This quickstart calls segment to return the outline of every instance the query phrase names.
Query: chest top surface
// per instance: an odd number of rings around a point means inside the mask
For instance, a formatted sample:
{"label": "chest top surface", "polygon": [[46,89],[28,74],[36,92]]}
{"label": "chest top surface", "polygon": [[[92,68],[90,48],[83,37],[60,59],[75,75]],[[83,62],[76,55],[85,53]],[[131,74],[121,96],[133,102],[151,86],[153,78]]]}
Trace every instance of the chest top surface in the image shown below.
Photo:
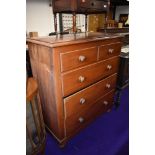
{"label": "chest top surface", "polygon": [[29,43],[33,43],[42,45],[50,47],[56,47],[68,45],[75,44],[84,43],[94,41],[110,39],[116,38],[120,38],[123,37],[117,34],[100,33],[99,32],[95,33],[94,32],[92,33],[87,33],[89,32],[85,33],[69,34],[63,35],[59,35],[51,36],[41,37],[27,38],[27,42]]}

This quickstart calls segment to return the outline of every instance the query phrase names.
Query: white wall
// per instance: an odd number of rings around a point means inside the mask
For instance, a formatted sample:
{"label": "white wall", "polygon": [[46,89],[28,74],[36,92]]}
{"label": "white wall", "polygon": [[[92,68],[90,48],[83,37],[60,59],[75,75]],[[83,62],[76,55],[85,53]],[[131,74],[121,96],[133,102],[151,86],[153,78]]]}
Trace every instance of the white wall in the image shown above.
{"label": "white wall", "polygon": [[[26,0],[26,29],[27,33],[31,32],[32,31],[37,31],[39,36],[49,36],[47,35],[51,32],[54,32],[54,19],[52,7],[49,7],[49,4],[50,0]],[[81,25],[85,25],[85,16],[83,15],[78,15],[77,22],[78,22],[77,26]],[[59,32],[59,15],[57,13],[57,28]],[[81,26],[83,27],[79,27],[84,33],[85,29],[85,26]]]}
{"label": "white wall", "polygon": [[53,16],[52,7],[49,7],[49,0],[26,0],[26,30],[28,34],[31,31],[37,31],[39,36],[49,36],[47,35],[51,32],[54,32],[54,25]]}
{"label": "white wall", "polygon": [[129,14],[129,6],[118,6],[116,7],[115,20],[118,21],[119,21],[119,15],[122,14]]}

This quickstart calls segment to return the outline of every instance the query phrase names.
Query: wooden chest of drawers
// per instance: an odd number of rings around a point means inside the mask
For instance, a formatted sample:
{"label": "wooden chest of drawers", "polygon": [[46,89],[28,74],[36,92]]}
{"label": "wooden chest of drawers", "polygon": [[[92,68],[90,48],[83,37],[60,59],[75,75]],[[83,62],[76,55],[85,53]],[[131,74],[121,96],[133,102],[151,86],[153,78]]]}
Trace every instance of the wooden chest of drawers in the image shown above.
{"label": "wooden chest of drawers", "polygon": [[111,108],[113,104],[113,99],[115,91],[119,61],[119,56],[121,48],[122,42],[122,38],[118,36],[106,36],[97,34],[93,35],[91,33],[85,34],[57,36],[50,37],[27,39],[29,50],[31,64],[33,75],[37,80],[39,85],[39,90],[42,104],[44,119],[47,127],[60,144],[64,144],[70,138],[86,126],[99,115],[105,112]]}

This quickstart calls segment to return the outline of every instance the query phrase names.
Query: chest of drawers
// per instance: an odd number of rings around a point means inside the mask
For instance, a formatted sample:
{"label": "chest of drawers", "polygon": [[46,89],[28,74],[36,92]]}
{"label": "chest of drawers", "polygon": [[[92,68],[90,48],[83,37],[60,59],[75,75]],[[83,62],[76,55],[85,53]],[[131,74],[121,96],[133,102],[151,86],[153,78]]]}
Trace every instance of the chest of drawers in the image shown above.
{"label": "chest of drawers", "polygon": [[122,43],[122,39],[118,36],[111,36],[107,37],[102,34],[99,38],[97,34],[92,36],[88,34],[77,34],[79,35],[74,35],[56,36],[51,37],[27,39],[32,70],[34,78],[38,81],[39,86],[39,90],[42,106],[44,119],[46,126],[60,144],[64,144],[68,140],[86,126],[98,116],[103,113],[107,111],[112,107],[116,84],[118,68],[119,64],[119,56],[121,48]]}

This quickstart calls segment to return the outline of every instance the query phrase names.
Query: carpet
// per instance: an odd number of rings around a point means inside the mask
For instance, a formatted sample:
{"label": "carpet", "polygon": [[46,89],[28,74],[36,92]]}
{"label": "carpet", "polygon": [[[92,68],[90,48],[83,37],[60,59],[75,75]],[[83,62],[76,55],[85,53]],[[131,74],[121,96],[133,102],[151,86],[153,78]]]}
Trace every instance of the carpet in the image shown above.
{"label": "carpet", "polygon": [[111,111],[112,112],[108,112],[100,116],[92,123],[86,128],[84,129],[78,134],[71,139],[63,149],[60,149],[55,139],[47,132],[47,136],[45,154],[48,155],[128,155],[129,153],[129,88],[127,87],[122,90],[122,91],[120,107],[117,110],[114,106]]}

